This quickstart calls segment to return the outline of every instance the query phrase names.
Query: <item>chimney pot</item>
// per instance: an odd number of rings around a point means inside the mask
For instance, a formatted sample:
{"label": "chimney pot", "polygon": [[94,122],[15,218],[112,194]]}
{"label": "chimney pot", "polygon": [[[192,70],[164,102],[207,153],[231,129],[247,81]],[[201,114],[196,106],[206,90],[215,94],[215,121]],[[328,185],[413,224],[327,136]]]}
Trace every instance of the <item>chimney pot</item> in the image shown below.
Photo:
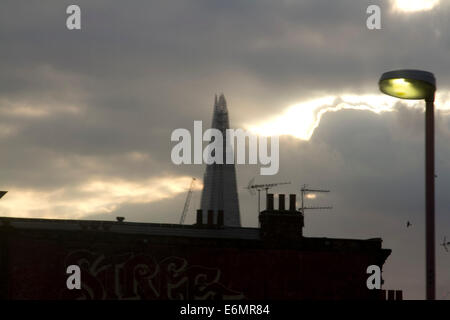
{"label": "chimney pot", "polygon": [[290,194],[289,197],[289,211],[296,211],[296,194]]}
{"label": "chimney pot", "polygon": [[272,194],[267,194],[266,203],[266,210],[269,211],[273,211],[274,209],[274,195]]}
{"label": "chimney pot", "polygon": [[211,227],[213,224],[213,210],[208,210],[207,221],[208,226]]}
{"label": "chimney pot", "polygon": [[222,210],[218,210],[218,215],[217,224],[220,228],[221,227],[224,225],[224,211]]}
{"label": "chimney pot", "polygon": [[396,299],[394,299],[395,294],[395,290],[388,290],[388,295],[387,300],[391,301]]}
{"label": "chimney pot", "polygon": [[202,217],[203,219],[202,211],[203,210],[199,209],[197,211],[196,219],[196,223],[197,225],[201,225],[203,224],[203,220]]}
{"label": "chimney pot", "polygon": [[278,195],[279,201],[279,211],[285,211],[285,194],[280,194]]}

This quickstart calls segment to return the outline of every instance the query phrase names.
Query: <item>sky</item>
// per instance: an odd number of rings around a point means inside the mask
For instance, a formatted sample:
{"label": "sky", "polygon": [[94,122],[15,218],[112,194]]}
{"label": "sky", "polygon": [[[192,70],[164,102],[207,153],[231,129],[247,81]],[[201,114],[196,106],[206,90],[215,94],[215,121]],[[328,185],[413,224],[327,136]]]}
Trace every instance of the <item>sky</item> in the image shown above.
{"label": "sky", "polygon": [[[377,82],[383,72],[394,69],[412,68],[433,71],[437,80],[436,120],[436,236],[438,245],[445,235],[450,239],[450,142],[450,34],[450,1],[328,0],[252,0],[127,1],[42,1],[2,0],[0,8],[0,189],[10,191],[0,202],[0,216],[113,220],[122,215],[129,221],[177,223],[180,218],[191,176],[198,179],[186,222],[194,222],[194,210],[199,207],[204,165],[176,165],[171,162],[171,132],[178,128],[193,129],[193,120],[202,120],[207,127],[211,122],[215,94],[225,93],[232,127],[246,129],[262,135],[280,134],[280,170],[276,176],[260,176],[258,165],[238,165],[236,170],[242,222],[247,227],[257,227],[257,198],[244,189],[254,176],[256,183],[291,181],[273,192],[298,193],[301,185],[330,189],[331,193],[308,200],[311,205],[333,205],[333,210],[306,213],[304,235],[309,236],[367,239],[381,236],[385,248],[393,250],[384,267],[385,289],[403,289],[405,299],[424,299],[424,104],[419,101],[403,101],[383,95],[378,91]],[[450,254],[437,245],[437,298],[450,300]],[[82,29],[70,31],[66,28],[66,9],[72,3],[81,7]],[[381,8],[381,30],[370,30],[366,27],[367,7],[375,4]],[[413,225],[406,229],[407,220]]]}

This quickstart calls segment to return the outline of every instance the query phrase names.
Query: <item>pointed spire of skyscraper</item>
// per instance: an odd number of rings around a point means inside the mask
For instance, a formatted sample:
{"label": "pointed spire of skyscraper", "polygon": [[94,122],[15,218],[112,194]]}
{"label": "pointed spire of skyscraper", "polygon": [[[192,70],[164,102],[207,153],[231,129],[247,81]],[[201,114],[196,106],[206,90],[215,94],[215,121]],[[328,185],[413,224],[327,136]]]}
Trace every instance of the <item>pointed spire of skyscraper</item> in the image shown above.
{"label": "pointed spire of skyscraper", "polygon": [[218,105],[221,106],[225,106],[226,108],[226,100],[224,94],[222,93],[219,97]]}
{"label": "pointed spire of skyscraper", "polygon": [[[212,127],[221,131],[223,136],[224,156],[223,164],[215,164],[207,165],[204,177],[201,205],[201,209],[205,213],[209,210],[213,210],[215,219],[217,219],[217,210],[224,210],[224,225],[237,227],[241,226],[239,205],[237,189],[235,168],[234,164],[225,164],[226,147],[229,143],[226,139],[226,131],[229,127],[229,121],[226,100],[222,93],[217,101],[217,94],[215,98],[214,110],[212,122]],[[204,222],[206,222],[206,213],[204,215]]]}

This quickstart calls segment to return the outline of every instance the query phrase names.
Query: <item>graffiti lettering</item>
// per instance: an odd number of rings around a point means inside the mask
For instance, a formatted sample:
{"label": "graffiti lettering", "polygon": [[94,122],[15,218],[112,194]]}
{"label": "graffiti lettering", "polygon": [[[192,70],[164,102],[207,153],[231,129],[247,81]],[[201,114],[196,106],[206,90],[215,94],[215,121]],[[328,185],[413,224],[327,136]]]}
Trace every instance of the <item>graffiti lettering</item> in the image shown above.
{"label": "graffiti lettering", "polygon": [[78,250],[69,254],[66,259],[66,266],[74,264],[79,266],[83,274],[81,285],[81,290],[66,292],[64,298],[77,299],[133,299],[196,300],[215,299],[219,300],[232,299],[243,299],[244,295],[225,286],[220,282],[221,274],[220,269],[196,265],[189,265],[186,259],[179,257],[171,256],[163,259],[158,262],[151,255],[130,253],[108,256],[103,255],[84,250]]}

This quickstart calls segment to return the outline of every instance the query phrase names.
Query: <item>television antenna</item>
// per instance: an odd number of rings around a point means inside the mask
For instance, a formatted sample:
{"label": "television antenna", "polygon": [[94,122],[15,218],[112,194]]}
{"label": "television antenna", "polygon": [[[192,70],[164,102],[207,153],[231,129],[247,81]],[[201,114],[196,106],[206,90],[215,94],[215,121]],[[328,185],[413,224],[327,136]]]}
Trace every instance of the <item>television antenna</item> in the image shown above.
{"label": "television antenna", "polygon": [[288,184],[291,184],[291,182],[283,182],[264,184],[254,184],[254,182],[255,178],[252,178],[249,182],[247,187],[246,188],[252,196],[255,195],[255,189],[258,193],[258,214],[261,212],[260,207],[260,191],[265,190],[267,197],[268,191],[268,190],[276,186]]}
{"label": "television antenna", "polygon": [[307,197],[308,192],[309,193],[329,193],[330,191],[331,190],[315,189],[310,189],[305,183],[301,188],[301,206],[300,211],[301,209],[302,214],[304,214],[304,210],[311,210],[311,209],[315,210],[332,209],[332,206],[305,206],[305,196]]}

